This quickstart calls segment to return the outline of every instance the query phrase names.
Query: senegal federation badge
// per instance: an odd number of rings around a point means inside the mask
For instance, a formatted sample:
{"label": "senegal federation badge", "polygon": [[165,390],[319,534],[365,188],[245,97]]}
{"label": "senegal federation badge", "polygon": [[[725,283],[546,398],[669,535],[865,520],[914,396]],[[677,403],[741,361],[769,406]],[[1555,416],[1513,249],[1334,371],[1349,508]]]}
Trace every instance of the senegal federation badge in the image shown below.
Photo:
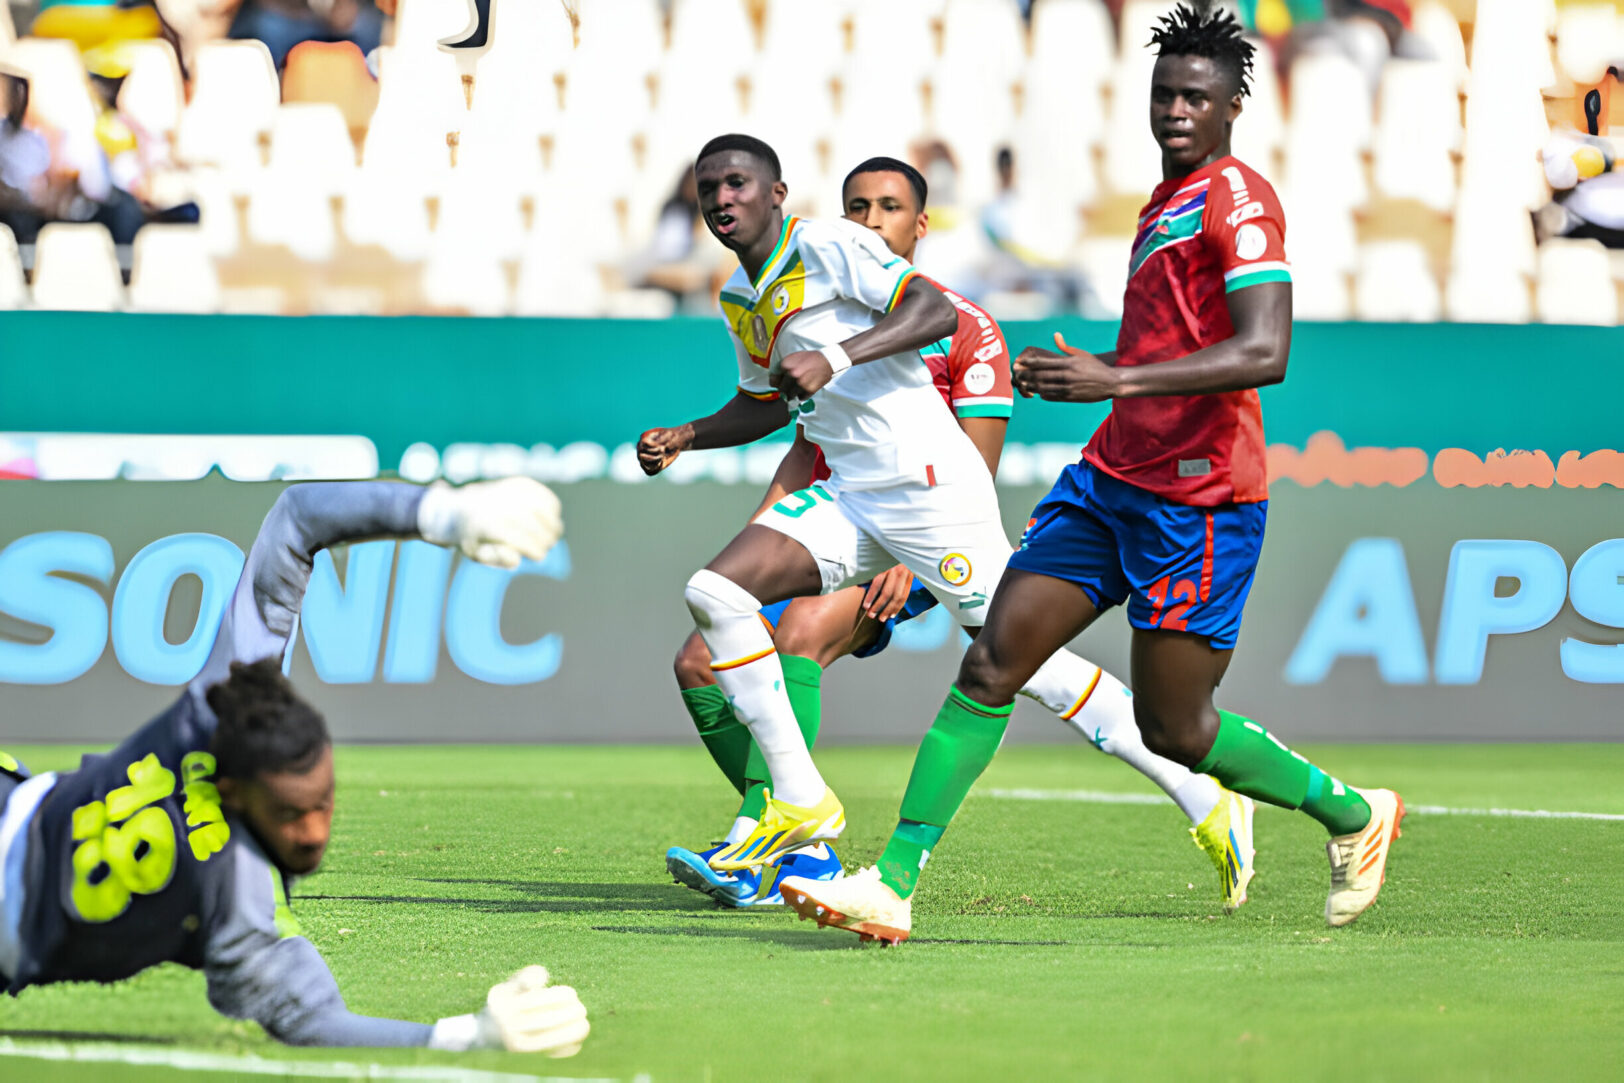
{"label": "senegal federation badge", "polygon": [[968,582],[972,575],[972,567],[970,562],[964,555],[957,553],[950,553],[943,557],[939,565],[939,572],[943,580],[948,584],[955,587],[962,586]]}

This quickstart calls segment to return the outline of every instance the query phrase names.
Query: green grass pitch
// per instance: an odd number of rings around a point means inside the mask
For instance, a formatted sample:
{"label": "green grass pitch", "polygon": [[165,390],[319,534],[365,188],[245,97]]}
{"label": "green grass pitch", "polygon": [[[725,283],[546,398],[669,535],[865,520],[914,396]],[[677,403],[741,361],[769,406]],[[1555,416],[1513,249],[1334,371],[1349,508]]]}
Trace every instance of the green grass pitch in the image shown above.
{"label": "green grass pitch", "polygon": [[[724,911],[668,880],[661,855],[669,844],[702,845],[731,818],[729,793],[699,749],[632,747],[343,747],[335,835],[324,870],[300,885],[294,910],[356,1011],[422,1020],[474,1010],[488,986],[524,963],[542,962],[581,991],[595,1026],[585,1052],[562,1062],[491,1053],[458,1056],[413,1051],[290,1051],[208,1009],[200,975],[167,965],[117,987],[44,987],[0,1003],[0,1050],[82,1040],[163,1055],[176,1049],[301,1064],[452,1066],[486,1072],[651,1080],[1104,1078],[1350,1080],[1616,1078],[1624,1053],[1624,822],[1415,813],[1406,821],[1380,902],[1350,929],[1325,928],[1323,831],[1303,816],[1259,809],[1257,879],[1241,913],[1222,916],[1213,874],[1174,807],[995,797],[993,790],[1150,792],[1138,776],[1084,746],[1010,747],[995,762],[933,858],[915,905],[915,939],[900,947],[860,946],[854,936],[797,922],[788,910]],[[1316,746],[1308,754],[1344,778],[1398,788],[1413,807],[1552,809],[1624,814],[1624,746]],[[871,863],[894,818],[912,750],[831,747],[819,759],[849,809],[843,855]],[[0,1057],[0,1078],[11,1080],[225,1080],[233,1074]],[[37,770],[71,765],[70,749],[15,749]]]}

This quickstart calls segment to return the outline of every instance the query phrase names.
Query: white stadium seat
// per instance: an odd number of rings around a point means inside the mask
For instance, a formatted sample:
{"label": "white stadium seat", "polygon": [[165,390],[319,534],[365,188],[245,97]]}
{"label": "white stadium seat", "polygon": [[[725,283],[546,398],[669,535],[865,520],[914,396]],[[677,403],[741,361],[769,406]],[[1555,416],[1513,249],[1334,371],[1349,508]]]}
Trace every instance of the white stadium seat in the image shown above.
{"label": "white stadium seat", "polygon": [[511,291],[506,270],[492,252],[478,245],[451,241],[437,244],[423,272],[421,286],[425,300],[433,309],[453,311],[475,316],[502,316],[511,312]]}
{"label": "white stadium seat", "polygon": [[185,95],[179,67],[173,48],[164,40],[124,42],[120,49],[128,50],[132,58],[129,70],[118,90],[117,104],[120,114],[144,133],[170,139],[174,137],[185,102]]}
{"label": "white stadium seat", "polygon": [[193,67],[193,91],[188,110],[211,111],[231,115],[239,125],[256,132],[268,131],[280,101],[280,83],[268,48],[258,41],[210,41],[198,49]]}
{"label": "white stadium seat", "polygon": [[1266,41],[1254,37],[1251,42],[1257,50],[1252,71],[1250,92],[1243,102],[1243,111],[1232,132],[1232,153],[1271,180],[1276,176],[1276,157],[1284,141],[1285,119],[1281,91],[1275,69],[1272,51]]}
{"label": "white stadium seat", "polygon": [[1568,78],[1582,85],[1590,85],[1600,80],[1610,65],[1615,65],[1624,54],[1624,21],[1615,5],[1609,2],[1569,3],[1558,11],[1556,28],[1557,38],[1556,52],[1558,64]]}
{"label": "white stadium seat", "polygon": [[1030,74],[1032,63],[1070,66],[1078,79],[1100,87],[1109,79],[1115,58],[1110,14],[1102,0],[1036,0],[1032,9],[1030,28],[1031,57],[1027,69]]}
{"label": "white stadium seat", "polygon": [[129,294],[131,311],[186,313],[211,313],[220,307],[220,283],[199,226],[152,224],[142,228],[136,235],[133,251],[133,263]]}
{"label": "white stadium seat", "polygon": [[325,194],[337,194],[347,188],[356,167],[356,154],[343,113],[337,106],[329,103],[294,103],[280,106],[273,119],[268,170],[284,178],[287,183],[311,187]]}
{"label": "white stadium seat", "polygon": [[1446,5],[1435,0],[1426,0],[1413,6],[1412,31],[1431,51],[1434,59],[1443,64],[1451,80],[1451,85],[1458,89],[1464,88],[1468,72],[1465,49],[1459,21]]}
{"label": "white stadium seat", "polygon": [[1292,315],[1294,320],[1315,321],[1344,321],[1352,318],[1353,313],[1347,274],[1317,265],[1304,266],[1294,261],[1292,269]]}
{"label": "white stadium seat", "polygon": [[1162,180],[1160,151],[1149,129],[1148,104],[1155,57],[1147,53],[1123,58],[1116,69],[1105,140],[1105,181],[1112,192],[1146,196]]}
{"label": "white stadium seat", "polygon": [[941,63],[945,70],[967,78],[973,73],[982,73],[992,81],[1006,86],[1017,82],[1026,56],[1025,32],[1018,8],[1008,0],[946,0],[942,13],[942,44]]}
{"label": "white stadium seat", "polygon": [[1487,323],[1525,323],[1531,319],[1532,313],[1528,278],[1513,269],[1494,263],[1455,265],[1448,278],[1445,295],[1448,319],[1458,322]]}
{"label": "white stadium seat", "polygon": [[1362,246],[1355,282],[1355,312],[1359,319],[1401,322],[1434,322],[1441,317],[1441,300],[1437,281],[1427,263],[1427,253],[1419,243],[1408,241],[1376,241]]}
{"label": "white stadium seat", "polygon": [[0,223],[0,310],[12,310],[27,307],[29,298],[27,286],[25,282],[17,242],[10,227]]}
{"label": "white stadium seat", "polygon": [[1389,198],[1415,199],[1438,211],[1448,211],[1455,198],[1455,169],[1451,151],[1460,145],[1461,132],[1458,103],[1447,69],[1433,61],[1391,60],[1381,75],[1381,115],[1375,138],[1375,186]]}
{"label": "white stadium seat", "polygon": [[112,311],[124,308],[125,294],[111,233],[101,224],[50,223],[41,228],[36,242],[33,287],[34,306],[41,309],[73,311]]}
{"label": "white stadium seat", "polygon": [[1536,302],[1539,318],[1546,323],[1613,325],[1619,322],[1617,298],[1606,249],[1596,240],[1551,240],[1541,245],[1539,255],[1539,276],[1536,292]]}

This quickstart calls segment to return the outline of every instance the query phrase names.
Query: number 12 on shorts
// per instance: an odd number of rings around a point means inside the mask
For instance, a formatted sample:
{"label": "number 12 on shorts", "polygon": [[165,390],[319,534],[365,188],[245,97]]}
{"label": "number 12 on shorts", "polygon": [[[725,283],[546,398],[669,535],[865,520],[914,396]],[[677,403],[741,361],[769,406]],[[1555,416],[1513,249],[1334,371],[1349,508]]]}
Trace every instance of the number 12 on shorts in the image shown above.
{"label": "number 12 on shorts", "polygon": [[1163,576],[1147,592],[1147,596],[1155,607],[1150,623],[1165,630],[1187,631],[1186,612],[1195,604],[1199,597],[1198,588],[1191,579],[1181,579],[1172,586],[1173,606],[1162,613],[1168,603],[1170,576]]}

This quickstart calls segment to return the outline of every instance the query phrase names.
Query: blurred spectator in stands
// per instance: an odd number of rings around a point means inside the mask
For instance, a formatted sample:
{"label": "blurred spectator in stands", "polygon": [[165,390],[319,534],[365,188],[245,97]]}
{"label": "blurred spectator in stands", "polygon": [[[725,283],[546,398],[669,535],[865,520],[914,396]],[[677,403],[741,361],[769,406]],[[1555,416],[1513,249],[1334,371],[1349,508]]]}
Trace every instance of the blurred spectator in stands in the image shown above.
{"label": "blurred spectator in stands", "polygon": [[974,300],[984,295],[987,289],[984,273],[994,250],[973,215],[959,205],[959,166],[951,148],[938,139],[911,146],[908,157],[926,179],[929,195],[930,229],[916,249],[916,264],[920,270]]}
{"label": "blurred spectator in stands", "polygon": [[708,307],[710,300],[707,290],[713,276],[715,261],[708,259],[696,243],[701,222],[696,183],[692,169],[685,168],[672,193],[663,206],[651,241],[647,248],[628,262],[625,279],[635,287],[660,289],[672,293],[681,303],[685,298],[691,303]]}
{"label": "blurred spectator in stands", "polygon": [[116,244],[132,244],[136,232],[148,221],[197,221],[197,208],[191,204],[164,210],[149,209],[130,192],[115,186],[105,153],[94,141],[83,147],[31,126],[28,121],[28,80],[12,73],[0,73],[0,221],[12,229],[19,243],[32,243],[40,228],[51,221],[94,222],[107,226]]}
{"label": "blurred spectator in stands", "polygon": [[156,38],[162,36],[162,22],[153,0],[38,0],[38,10],[28,30],[30,36],[73,41],[84,52],[121,41]]}
{"label": "blurred spectator in stands", "polygon": [[1429,51],[1410,30],[1412,15],[1409,0],[1238,0],[1242,22],[1249,29],[1268,39],[1274,48],[1282,79],[1289,75],[1291,62],[1304,52],[1336,51],[1348,56],[1365,74],[1372,94],[1379,83],[1382,67],[1391,56],[1428,56]]}
{"label": "blurred spectator in stands", "polygon": [[1540,242],[1553,237],[1599,240],[1611,248],[1624,248],[1624,173],[1614,172],[1617,162],[1615,146],[1607,137],[1608,100],[1619,79],[1619,70],[1612,67],[1596,86],[1587,90],[1582,101],[1587,131],[1555,131],[1540,153],[1545,176],[1553,192],[1553,200],[1535,213],[1535,232]]}
{"label": "blurred spectator in stands", "polygon": [[980,226],[993,248],[981,277],[987,291],[1035,293],[1044,295],[1056,311],[1078,312],[1085,286],[1078,274],[1065,261],[1065,249],[1072,239],[1074,223],[1055,222],[1036,201],[1023,198],[1017,184],[1016,164],[1011,148],[1000,147],[995,158],[999,192],[980,214]]}
{"label": "blurred spectator in stands", "polygon": [[266,44],[278,69],[282,68],[289,50],[306,40],[329,43],[350,42],[359,47],[363,55],[370,53],[381,44],[383,15],[372,0],[243,0],[230,27],[229,36],[238,39],[257,39]]}

